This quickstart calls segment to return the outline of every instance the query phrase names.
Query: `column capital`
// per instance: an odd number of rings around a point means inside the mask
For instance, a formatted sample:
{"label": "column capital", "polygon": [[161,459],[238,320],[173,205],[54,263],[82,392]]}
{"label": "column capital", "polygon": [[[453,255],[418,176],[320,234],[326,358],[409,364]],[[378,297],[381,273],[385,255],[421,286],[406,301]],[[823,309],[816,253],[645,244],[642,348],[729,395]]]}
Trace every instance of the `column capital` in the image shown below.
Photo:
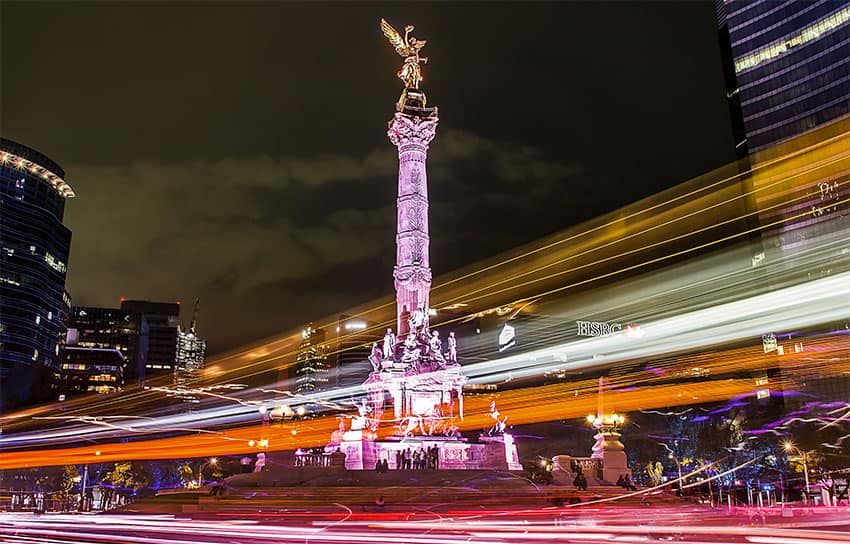
{"label": "column capital", "polygon": [[391,141],[398,149],[399,153],[412,149],[416,149],[426,152],[430,143],[435,136],[437,124],[439,120],[436,116],[424,117],[420,117],[398,112],[396,112],[388,124],[388,136]]}

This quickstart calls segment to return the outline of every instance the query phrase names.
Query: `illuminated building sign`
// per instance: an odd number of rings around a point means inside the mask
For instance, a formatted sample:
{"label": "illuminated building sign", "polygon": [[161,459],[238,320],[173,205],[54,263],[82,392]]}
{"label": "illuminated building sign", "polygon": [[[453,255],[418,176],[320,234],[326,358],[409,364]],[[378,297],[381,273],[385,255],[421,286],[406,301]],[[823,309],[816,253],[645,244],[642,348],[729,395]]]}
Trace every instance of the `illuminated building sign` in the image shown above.
{"label": "illuminated building sign", "polygon": [[345,324],[345,330],[364,330],[367,326],[365,322],[357,321],[353,321]]}
{"label": "illuminated building sign", "polygon": [[515,328],[507,323],[505,324],[500,332],[498,340],[499,346],[499,353],[515,345],[516,343],[516,335]]}
{"label": "illuminated building sign", "polygon": [[577,335],[579,336],[598,337],[611,336],[622,331],[622,325],[619,323],[612,323],[589,321],[576,321],[577,329]]}
{"label": "illuminated building sign", "polygon": [[764,353],[769,353],[773,351],[777,351],[778,344],[776,338],[774,334],[770,333],[762,336],[763,348]]}

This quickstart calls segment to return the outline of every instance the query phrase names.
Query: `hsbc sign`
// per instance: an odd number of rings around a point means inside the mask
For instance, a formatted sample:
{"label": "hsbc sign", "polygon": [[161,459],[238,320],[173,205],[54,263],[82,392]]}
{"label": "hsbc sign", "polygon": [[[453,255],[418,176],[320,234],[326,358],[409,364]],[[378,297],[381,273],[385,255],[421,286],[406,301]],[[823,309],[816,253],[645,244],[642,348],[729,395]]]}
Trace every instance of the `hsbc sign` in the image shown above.
{"label": "hsbc sign", "polygon": [[638,339],[644,337],[644,332],[641,327],[635,324],[631,324],[624,326],[619,323],[613,322],[576,321],[578,336],[595,337],[606,337],[615,336],[624,333],[626,337]]}
{"label": "hsbc sign", "polygon": [[612,336],[622,331],[622,325],[619,323],[613,323],[589,321],[576,321],[578,336],[599,337]]}

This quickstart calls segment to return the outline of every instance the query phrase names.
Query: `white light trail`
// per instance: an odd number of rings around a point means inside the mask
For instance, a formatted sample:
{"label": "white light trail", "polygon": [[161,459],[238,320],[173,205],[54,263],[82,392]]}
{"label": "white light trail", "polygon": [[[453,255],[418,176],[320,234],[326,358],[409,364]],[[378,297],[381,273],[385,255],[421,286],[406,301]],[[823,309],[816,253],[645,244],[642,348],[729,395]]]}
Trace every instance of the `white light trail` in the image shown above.
{"label": "white light trail", "polygon": [[[812,270],[841,269],[837,262],[845,260],[850,251],[845,233],[837,233],[830,238],[822,237],[817,244],[797,251],[792,257],[764,261],[757,269],[753,268],[749,246],[737,247],[659,271],[565,299],[557,313],[564,321],[564,333],[555,335],[547,346],[464,366],[463,371],[473,384],[489,383],[539,375],[547,372],[586,368],[680,352],[760,337],[768,332],[816,327],[820,324],[846,320],[850,315],[850,272],[839,272],[812,280],[807,279]],[[158,415],[150,413],[146,419],[110,417],[109,422],[84,420],[79,425],[0,436],[0,448],[23,447],[85,439],[115,438],[119,436],[164,431],[189,430],[259,421],[257,407],[292,403],[337,409],[347,407],[349,399],[364,393],[358,385],[306,395],[294,395],[286,390],[268,386],[221,395],[208,388],[207,393],[218,398],[206,402],[232,401],[232,405],[203,408],[203,403],[194,412]],[[638,323],[644,335],[638,338],[621,335],[577,339],[566,332],[570,324],[578,319],[616,320],[626,323]],[[242,400],[252,395],[264,395],[263,400]]]}

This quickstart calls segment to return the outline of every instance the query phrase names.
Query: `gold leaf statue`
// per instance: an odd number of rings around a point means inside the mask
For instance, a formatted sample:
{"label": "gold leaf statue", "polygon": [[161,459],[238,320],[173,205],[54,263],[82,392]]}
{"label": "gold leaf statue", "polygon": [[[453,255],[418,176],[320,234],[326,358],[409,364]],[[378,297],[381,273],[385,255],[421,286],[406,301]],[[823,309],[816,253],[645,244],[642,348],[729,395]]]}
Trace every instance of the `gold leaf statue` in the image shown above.
{"label": "gold leaf statue", "polygon": [[396,74],[404,84],[404,89],[400,98],[398,106],[399,112],[403,109],[407,100],[408,94],[415,95],[423,109],[425,105],[425,95],[418,89],[423,78],[420,63],[424,64],[428,61],[427,57],[420,57],[419,52],[426,44],[426,40],[419,40],[409,34],[414,30],[414,25],[406,25],[403,38],[385,19],[381,19],[381,30],[399,55],[404,58],[404,64]]}

